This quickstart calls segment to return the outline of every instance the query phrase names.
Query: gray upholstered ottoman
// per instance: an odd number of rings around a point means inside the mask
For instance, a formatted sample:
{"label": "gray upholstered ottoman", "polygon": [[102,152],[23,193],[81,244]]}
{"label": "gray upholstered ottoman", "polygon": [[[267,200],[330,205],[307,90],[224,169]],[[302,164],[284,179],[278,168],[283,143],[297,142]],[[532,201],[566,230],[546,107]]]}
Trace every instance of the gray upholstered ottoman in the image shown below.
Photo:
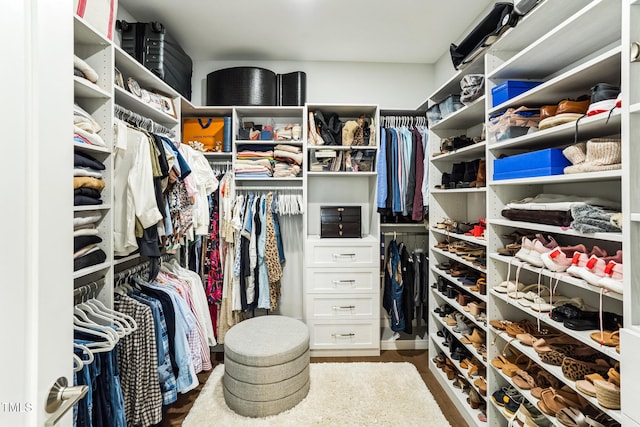
{"label": "gray upholstered ottoman", "polygon": [[293,407],[306,397],[309,389],[309,334],[307,326],[302,322],[285,316],[270,315],[252,318],[233,326],[225,336],[225,370],[223,380],[225,402],[230,408],[240,415],[252,417],[262,417],[277,414]]}

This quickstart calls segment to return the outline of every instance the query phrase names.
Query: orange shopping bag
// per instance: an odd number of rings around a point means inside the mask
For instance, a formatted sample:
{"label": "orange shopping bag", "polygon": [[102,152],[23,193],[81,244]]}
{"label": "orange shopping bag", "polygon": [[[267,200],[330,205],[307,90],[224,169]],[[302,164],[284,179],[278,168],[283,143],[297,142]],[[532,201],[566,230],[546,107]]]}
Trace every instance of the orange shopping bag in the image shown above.
{"label": "orange shopping bag", "polygon": [[224,118],[220,117],[201,117],[199,118],[183,118],[183,130],[182,139],[183,143],[187,144],[191,141],[199,142],[203,144],[205,151],[210,152],[223,152],[224,130]]}

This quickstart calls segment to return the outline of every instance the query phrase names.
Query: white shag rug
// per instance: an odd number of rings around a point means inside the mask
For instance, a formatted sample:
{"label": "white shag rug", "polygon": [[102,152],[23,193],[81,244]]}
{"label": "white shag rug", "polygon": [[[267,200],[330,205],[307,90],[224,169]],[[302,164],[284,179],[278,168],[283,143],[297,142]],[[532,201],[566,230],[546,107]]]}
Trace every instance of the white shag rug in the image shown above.
{"label": "white shag rug", "polygon": [[229,409],[224,400],[222,381],[224,365],[217,365],[184,421],[183,427],[228,426],[234,427],[253,426],[338,426],[342,427],[351,426],[416,426],[450,427],[433,396],[427,388],[415,366],[409,362],[395,363],[381,363],[356,362],[352,363],[310,363],[310,390],[306,398],[293,408],[277,415],[261,418],[242,417]]}

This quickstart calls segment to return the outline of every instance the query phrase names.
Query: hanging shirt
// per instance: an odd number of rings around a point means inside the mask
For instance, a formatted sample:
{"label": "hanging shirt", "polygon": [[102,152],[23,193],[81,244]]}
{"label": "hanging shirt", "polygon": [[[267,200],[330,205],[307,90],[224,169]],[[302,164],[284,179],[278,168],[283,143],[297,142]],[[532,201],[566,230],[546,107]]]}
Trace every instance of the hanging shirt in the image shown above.
{"label": "hanging shirt", "polygon": [[114,254],[118,256],[126,256],[133,252],[139,247],[135,235],[136,217],[144,228],[150,227],[162,220],[162,215],[158,209],[156,203],[150,159],[150,150],[148,138],[145,134],[130,127],[120,120],[115,120],[114,149],[114,180],[113,184],[114,202],[113,212],[114,218]]}
{"label": "hanging shirt", "polygon": [[218,189],[219,182],[215,176],[211,167],[208,161],[202,153],[184,144],[180,144],[180,150],[191,168],[196,189],[195,198],[193,209],[193,228],[195,235],[207,235],[209,226],[209,211],[208,196],[213,192]]}
{"label": "hanging shirt", "polygon": [[380,137],[381,139],[376,168],[377,172],[377,206],[379,210],[385,208],[388,195],[387,178],[386,144],[386,130],[381,127]]}
{"label": "hanging shirt", "polygon": [[162,418],[162,396],[157,369],[158,365],[153,316],[150,308],[127,296],[116,295],[114,302],[114,309],[130,316],[136,320],[138,328],[130,334],[120,339],[118,345],[118,355],[120,366],[120,378],[124,401],[124,406],[127,425],[151,426],[160,422]]}

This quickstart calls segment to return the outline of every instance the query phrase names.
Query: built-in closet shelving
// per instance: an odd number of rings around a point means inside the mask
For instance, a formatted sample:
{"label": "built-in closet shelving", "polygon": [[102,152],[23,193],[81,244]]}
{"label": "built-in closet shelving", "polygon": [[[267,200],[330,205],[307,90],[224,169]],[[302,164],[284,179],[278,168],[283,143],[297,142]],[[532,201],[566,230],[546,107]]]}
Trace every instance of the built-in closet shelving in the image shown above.
{"label": "built-in closet shelving", "polygon": [[[268,106],[259,106],[249,107],[234,107],[232,121],[233,125],[232,134],[233,148],[232,155],[235,163],[238,154],[245,146],[258,146],[267,150],[273,150],[278,144],[297,145],[304,154],[304,140],[288,140],[284,139],[278,140],[253,140],[241,137],[238,130],[247,122],[252,122],[258,125],[271,126],[274,132],[285,125],[299,125],[304,129],[305,125],[304,107]],[[292,177],[246,178],[237,173],[234,180],[239,189],[244,185],[251,186],[259,185],[276,186],[284,186],[298,188],[302,191],[303,185],[303,177],[306,160],[304,158],[300,175]]]}
{"label": "built-in closet shelving", "polygon": [[[112,307],[114,271],[132,263],[139,262],[140,256],[136,254],[114,260],[113,249],[113,173],[114,167],[113,154],[113,127],[118,105],[137,115],[136,119],[141,123],[147,119],[173,132],[176,137],[180,137],[180,95],[172,88],[126,53],[80,17],[74,16],[74,53],[94,68],[99,76],[98,82],[94,84],[80,77],[74,76],[74,101],[88,112],[100,125],[102,129],[99,134],[106,143],[106,147],[102,147],[79,143],[74,143],[75,150],[85,152],[105,164],[106,169],[103,173],[105,188],[101,193],[102,204],[94,206],[74,206],[74,212],[97,210],[103,215],[97,227],[103,242],[98,245],[105,251],[107,257],[104,263],[88,267],[74,272],[74,287],[104,279],[104,284],[98,296],[107,306]],[[175,114],[171,115],[154,108],[124,88],[115,84],[115,69],[121,72],[125,88],[129,78],[133,78],[142,88],[150,92],[160,93],[172,100]]]}
{"label": "built-in closet shelving", "polygon": [[[106,143],[106,147],[73,142],[75,151],[87,154],[105,164],[106,170],[102,172],[105,187],[101,194],[103,204],[97,205],[73,206],[73,213],[87,211],[98,211],[102,217],[96,226],[103,241],[98,245],[107,255],[106,260],[102,263],[94,265],[75,271],[73,275],[75,288],[91,282],[104,281],[105,285],[113,280],[112,251],[113,222],[112,217],[112,148],[113,98],[112,94],[113,68],[113,49],[110,41],[105,38],[89,24],[79,17],[74,17],[74,53],[96,71],[99,77],[97,82],[93,83],[82,77],[74,76],[74,102],[90,114],[102,128],[99,134]],[[108,303],[112,300],[107,292],[100,295],[103,302]]]}
{"label": "built-in closet shelving", "polygon": [[[471,408],[467,402],[468,394],[463,393],[460,388],[455,388],[442,370],[437,368],[432,358],[442,352],[447,358],[451,355],[443,334],[450,333],[457,344],[462,346],[482,364],[486,364],[478,350],[471,345],[459,343],[463,335],[454,331],[435,310],[446,305],[451,306],[454,311],[453,315],[460,313],[466,321],[479,331],[486,334],[486,325],[468,312],[453,298],[448,298],[443,292],[439,292],[435,286],[438,281],[444,281],[453,287],[454,294],[459,292],[469,296],[478,303],[486,302],[486,296],[475,290],[471,290],[472,286],[465,286],[446,270],[437,267],[442,264],[447,263],[462,265],[479,274],[485,273],[484,267],[450,252],[435,247],[438,243],[459,241],[469,243],[481,248],[486,247],[486,241],[479,237],[451,233],[442,228],[438,228],[437,223],[447,219],[468,223],[476,223],[485,216],[486,208],[485,202],[486,187],[440,189],[442,174],[451,172],[454,163],[463,163],[485,158],[486,142],[480,141],[466,147],[441,154],[442,139],[464,135],[470,138],[481,136],[485,114],[485,94],[430,126],[429,139],[429,153],[424,154],[430,156],[429,179],[430,186],[429,215],[429,280],[431,293],[429,299],[429,351],[432,356],[429,365],[436,378],[450,396],[453,402],[467,422],[472,425],[478,423],[479,410]],[[428,106],[440,103],[450,96],[461,92],[461,81],[467,74],[484,74],[484,56],[480,56],[462,70],[458,71],[429,97]],[[465,374],[466,370],[460,367],[460,361],[451,359],[452,364],[458,372]],[[480,389],[471,382],[471,385],[480,396]]]}
{"label": "built-in closet shelving", "polygon": [[623,215],[623,236],[624,292],[623,311],[625,323],[620,335],[622,363],[624,370],[621,387],[623,391],[621,398],[623,426],[640,426],[640,408],[637,403],[637,397],[640,393],[640,385],[637,380],[640,376],[640,368],[637,363],[637,350],[640,346],[640,317],[637,308],[640,304],[640,267],[637,262],[640,255],[640,250],[637,242],[640,240],[640,199],[638,192],[640,181],[640,169],[636,163],[640,156],[640,148],[637,143],[640,136],[640,61],[631,58],[632,44],[640,42],[640,2],[636,0],[623,0],[622,5],[622,148],[622,192],[624,196]]}
{"label": "built-in closet shelving", "polygon": [[[412,219],[412,212],[406,217],[400,215],[386,216],[381,213],[380,230],[381,247],[380,258],[380,271],[381,289],[384,294],[385,267],[388,260],[388,244],[394,240],[400,245],[404,245],[414,257],[412,263],[416,263],[416,256],[423,252],[427,255],[425,259],[428,263],[428,231],[425,227],[427,222],[422,219],[416,221]],[[422,311],[428,311],[428,305],[419,303],[414,309],[414,319],[411,323],[411,333],[394,331],[391,325],[392,318],[383,308],[381,312],[381,325],[380,346],[381,350],[415,350],[428,349],[428,322],[423,318]],[[427,125],[423,106],[415,110],[403,110],[381,109],[380,113],[381,121],[381,129],[406,127],[410,129],[415,126]],[[423,200],[423,206],[413,208],[423,210],[425,204]],[[419,184],[415,191],[421,191]]]}
{"label": "built-in closet shelving", "polygon": [[[229,106],[195,106],[189,101],[184,98],[181,98],[181,119],[189,118],[212,117],[218,118],[231,117],[233,116],[233,107]],[[228,151],[210,152],[210,151],[203,153],[212,165],[225,165],[227,170],[231,168],[233,156],[233,150]]]}
{"label": "built-in closet shelving", "polygon": [[[588,305],[597,309],[602,301],[602,310],[622,314],[623,296],[615,293],[601,293],[601,288],[566,274],[559,274],[524,263],[512,257],[498,254],[496,250],[512,242],[504,236],[517,229],[553,235],[561,246],[583,243],[588,248],[597,245],[612,253],[624,246],[623,233],[598,233],[586,234],[561,227],[506,219],[501,213],[507,203],[543,193],[595,196],[622,202],[624,211],[629,193],[621,188],[625,170],[502,180],[493,180],[493,161],[504,155],[518,154],[549,148],[563,148],[574,143],[576,124],[574,122],[498,142],[489,139],[486,150],[488,187],[487,194],[487,248],[488,320],[515,320],[528,319],[554,328],[575,338],[615,362],[622,359],[613,347],[604,347],[590,337],[591,331],[574,331],[551,319],[548,313],[540,313],[520,305],[505,295],[492,289],[504,280],[515,280],[515,271],[520,270],[518,281],[526,284],[539,283],[552,287],[557,284],[556,293],[572,297],[581,297]],[[622,9],[617,1],[597,0],[589,2],[542,2],[514,28],[488,49],[485,56],[487,93],[495,86],[506,80],[533,80],[543,82],[530,90],[494,107],[489,96],[486,100],[487,116],[511,107],[557,104],[561,100],[590,94],[590,88],[601,82],[619,84],[621,80],[621,48],[620,27]],[[577,390],[574,382],[565,377],[560,367],[544,363],[533,349],[489,325],[487,342],[489,362],[501,354],[508,345],[527,356],[538,366],[572,389]],[[590,138],[620,135],[625,113],[617,111],[609,119],[605,113],[582,119],[578,126],[578,141],[585,141]],[[528,401],[535,405],[537,401],[529,391],[519,389],[501,370],[489,365],[487,375],[489,395],[504,386],[515,386]],[[509,421],[503,409],[487,399],[489,425],[507,425]],[[622,411],[603,408],[596,399],[578,391],[592,406],[617,421],[622,423]],[[548,421],[554,425],[561,425],[555,417],[549,416]],[[597,37],[585,36],[598,33]],[[628,152],[622,159],[629,159]]]}
{"label": "built-in closet shelving", "polygon": [[[375,156],[372,171],[311,172],[309,165],[305,166],[305,195],[306,215],[304,229],[305,240],[304,319],[310,330],[310,347],[312,355],[321,356],[380,355],[380,300],[379,259],[380,231],[379,216],[376,209],[376,187]],[[321,206],[361,206],[361,238],[320,238]],[[379,124],[379,108],[375,105],[354,105],[308,104],[305,109],[305,118],[311,112],[318,110],[337,114],[341,121],[356,120],[363,114],[375,124]],[[375,139],[367,146],[355,147],[330,146],[306,144],[305,154],[318,149],[369,150],[377,156],[379,144],[379,132],[375,131]],[[307,120],[304,135],[307,139]]]}
{"label": "built-in closet shelving", "polygon": [[[639,112],[640,91],[634,75],[640,70],[638,63],[629,63],[629,44],[640,39],[640,34],[633,24],[640,19],[640,5],[630,0],[622,3],[600,0],[585,2],[556,2],[547,0],[540,3],[466,69],[457,72],[430,97],[429,105],[439,102],[456,89],[462,75],[479,70],[485,74],[486,96],[431,126],[431,152],[439,152],[439,141],[444,137],[466,133],[474,125],[485,122],[490,115],[512,107],[557,104],[560,100],[590,93],[590,88],[600,82],[622,84],[623,108],[612,113],[585,117],[579,123],[578,140],[623,134],[623,166],[622,170],[493,181],[493,161],[501,156],[571,145],[575,137],[575,122],[496,142],[487,135],[487,141],[431,158],[430,239],[432,282],[442,277],[456,284],[455,277],[436,268],[437,263],[454,260],[470,267],[470,263],[434,246],[447,239],[466,241],[487,247],[487,296],[473,295],[487,303],[487,319],[529,320],[553,327],[576,338],[614,361],[622,361],[623,378],[638,378],[640,371],[624,361],[625,347],[633,349],[640,343],[639,315],[634,317],[631,309],[638,301],[638,292],[634,292],[635,275],[633,241],[638,238],[640,211],[633,189],[640,181],[632,160],[638,157],[633,141],[639,128],[635,122]],[[504,236],[517,229],[553,235],[563,245],[583,243],[588,247],[598,245],[611,253],[624,247],[625,295],[609,292],[601,295],[601,288],[566,274],[558,274],[523,263],[513,257],[498,254],[497,250],[511,242]],[[492,289],[520,269],[519,280],[524,283],[558,284],[556,292],[571,296],[579,296],[596,309],[602,299],[602,309],[622,314],[624,304],[625,326],[621,333],[622,350],[619,354],[614,347],[602,347],[590,337],[590,331],[573,331],[550,319],[548,313],[539,313],[518,304]],[[541,193],[573,194],[602,197],[622,202],[625,233],[599,233],[585,234],[561,227],[506,219],[500,213],[507,203]],[[487,358],[487,423],[479,421],[477,410],[471,409],[464,394],[430,361],[430,367],[469,424],[505,426],[510,422],[502,409],[491,401],[491,393],[514,382],[489,362],[502,353],[508,343],[570,388],[576,390],[575,383],[564,376],[560,367],[543,363],[535,351],[492,327],[479,324],[457,302],[432,289],[431,312],[445,302],[486,334]],[[487,189],[434,189],[443,172],[450,171],[451,163],[486,157]],[[639,386],[623,379],[622,410],[612,410],[601,407],[595,398],[580,394],[593,406],[617,421],[636,425],[640,419],[631,397],[640,391]],[[473,222],[479,215],[486,216],[488,226],[484,240],[448,232],[435,225],[446,218]],[[544,83],[499,105],[492,106],[491,88],[506,80],[536,80]],[[432,314],[430,350],[434,356],[441,351],[448,356],[450,352],[437,332],[447,330],[460,338],[437,314]],[[537,401],[528,390],[519,390],[534,406]],[[463,376],[467,372],[454,360],[453,364]],[[562,425],[553,417],[547,417],[551,425]],[[620,22],[624,30],[621,43]],[[589,38],[584,34],[598,34]]]}

